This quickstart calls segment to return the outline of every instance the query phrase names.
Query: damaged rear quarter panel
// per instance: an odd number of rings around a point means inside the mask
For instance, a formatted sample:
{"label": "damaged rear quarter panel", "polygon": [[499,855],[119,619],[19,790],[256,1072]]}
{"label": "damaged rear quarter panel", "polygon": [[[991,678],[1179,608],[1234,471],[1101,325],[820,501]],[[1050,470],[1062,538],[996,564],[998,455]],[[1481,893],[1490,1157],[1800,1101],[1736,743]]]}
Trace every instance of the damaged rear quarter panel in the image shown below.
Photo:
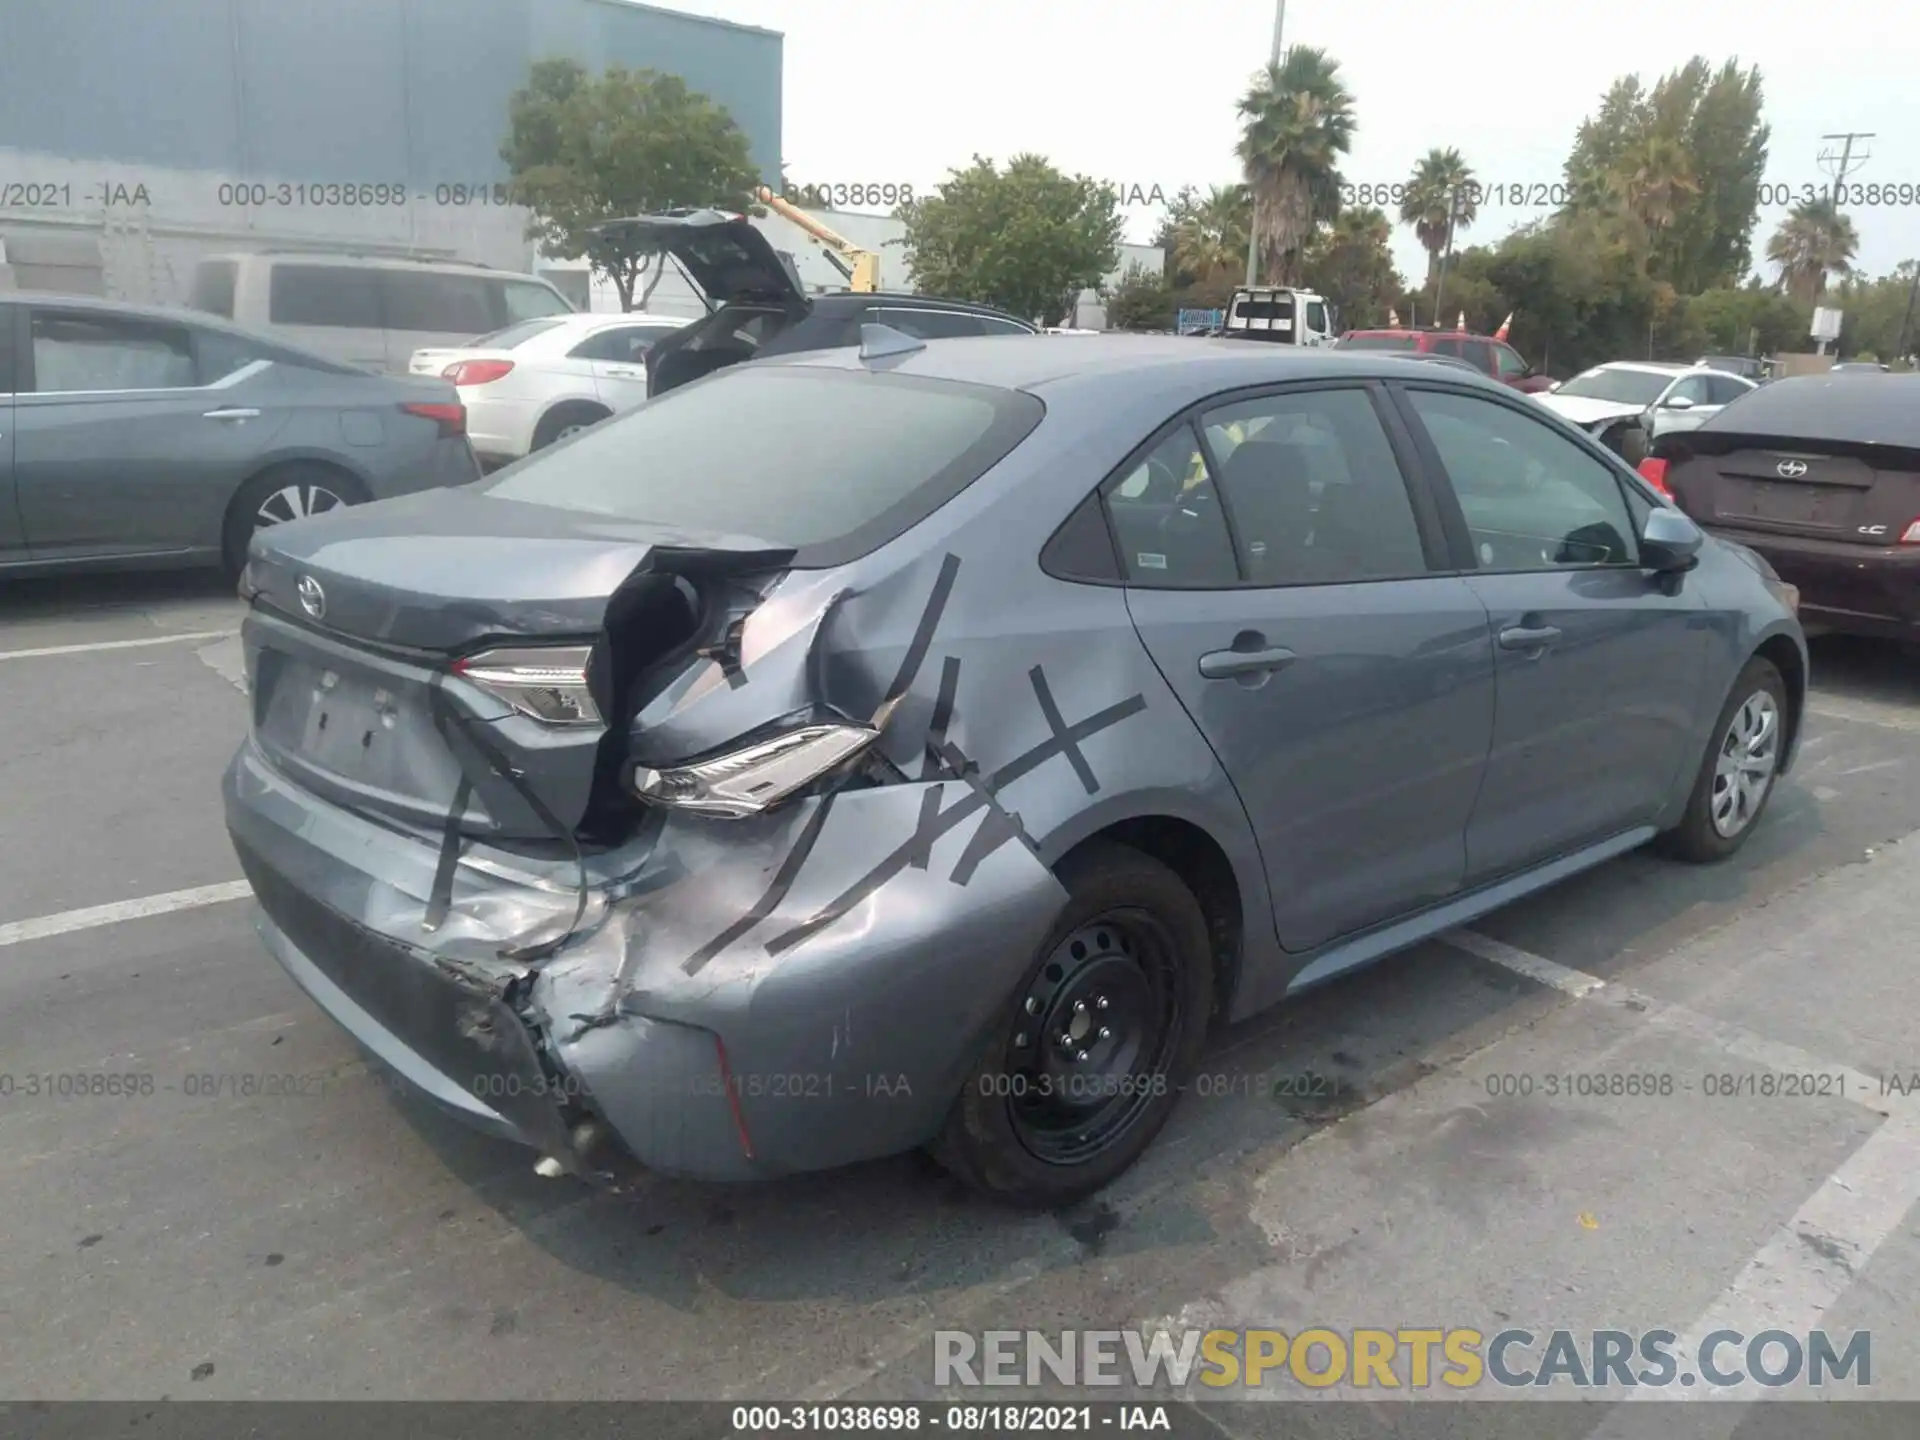
{"label": "damaged rear quarter panel", "polygon": [[[532,1001],[562,1063],[585,1081],[597,1106],[642,1161],[671,1170],[683,1141],[671,1091],[679,1084],[710,1091],[718,1070],[684,1034],[708,1030],[723,1043],[753,1153],[750,1174],[837,1164],[910,1148],[935,1134],[1066,898],[1050,867],[1073,845],[1119,820],[1165,814],[1200,825],[1222,845],[1240,882],[1250,964],[1273,950],[1264,881],[1245,814],[1229,781],[1137,640],[1120,589],[1062,583],[1041,572],[1037,555],[1053,528],[1102,476],[1097,447],[1045,427],[1007,461],[900,541],[836,571],[792,571],[744,621],[735,676],[718,660],[700,659],[639,717],[635,748],[652,764],[711,752],[806,705],[885,723],[878,747],[903,779],[803,799],[747,821],[668,814],[627,896],[614,899],[605,925],[543,968]],[[632,1058],[665,1023],[697,1070],[673,1080]],[[689,1168],[715,1174],[723,1159],[707,1155]]]}

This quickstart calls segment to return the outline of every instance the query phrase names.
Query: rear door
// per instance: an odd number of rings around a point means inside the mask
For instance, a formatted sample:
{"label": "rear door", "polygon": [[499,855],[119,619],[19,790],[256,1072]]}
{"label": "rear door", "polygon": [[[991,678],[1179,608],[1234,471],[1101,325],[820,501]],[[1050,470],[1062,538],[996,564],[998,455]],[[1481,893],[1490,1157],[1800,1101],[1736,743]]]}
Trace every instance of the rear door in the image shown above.
{"label": "rear door", "polygon": [[261,396],[272,388],[260,365],[197,352],[195,328],[136,316],[35,304],[27,308],[26,374],[15,404],[14,472],[23,529],[37,559],[176,552],[217,543],[217,528],[206,523],[251,469],[281,418]]}
{"label": "rear door", "polygon": [[643,402],[647,392],[647,356],[655,344],[679,327],[662,324],[612,326],[590,334],[567,354],[565,364],[584,366],[600,400],[614,411]]}
{"label": "rear door", "polygon": [[1493,728],[1493,663],[1485,609],[1464,580],[1435,571],[1445,553],[1429,499],[1409,485],[1390,434],[1397,428],[1378,389],[1337,383],[1226,398],[1171,427],[1102,487],[1126,573],[1129,606],[1143,642],[1237,787],[1262,848],[1280,942],[1297,954],[1457,892],[1465,870],[1465,830]]}
{"label": "rear door", "polygon": [[1528,401],[1410,384],[1400,391],[1422,450],[1445,483],[1437,497],[1468,581],[1490,615],[1498,679],[1498,708],[1485,780],[1465,836],[1470,886],[1488,882],[1646,823],[1668,802],[1688,751],[1707,650],[1706,613],[1694,585],[1667,586],[1639,565],[1638,536],[1650,507],[1610,465],[1527,409]]}

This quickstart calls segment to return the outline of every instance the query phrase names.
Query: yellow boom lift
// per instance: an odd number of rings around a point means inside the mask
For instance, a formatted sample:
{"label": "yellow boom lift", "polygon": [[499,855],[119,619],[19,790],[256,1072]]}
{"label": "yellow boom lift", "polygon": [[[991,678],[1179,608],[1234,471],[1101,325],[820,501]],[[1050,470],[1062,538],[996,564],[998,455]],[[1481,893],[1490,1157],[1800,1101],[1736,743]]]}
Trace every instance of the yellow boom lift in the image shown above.
{"label": "yellow boom lift", "polygon": [[879,255],[858,247],[809,214],[779,197],[771,189],[763,187],[758,192],[758,200],[764,206],[802,229],[820,246],[828,259],[846,279],[850,290],[857,293],[873,293],[879,291]]}

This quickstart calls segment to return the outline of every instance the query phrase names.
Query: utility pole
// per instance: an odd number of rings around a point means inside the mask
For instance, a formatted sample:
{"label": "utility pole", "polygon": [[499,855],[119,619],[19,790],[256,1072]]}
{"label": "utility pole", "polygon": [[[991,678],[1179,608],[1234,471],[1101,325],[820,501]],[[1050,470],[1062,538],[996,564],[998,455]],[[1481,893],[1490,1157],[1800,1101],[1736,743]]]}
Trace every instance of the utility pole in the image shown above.
{"label": "utility pole", "polygon": [[1446,271],[1452,253],[1455,227],[1459,208],[1460,193],[1458,185],[1448,191],[1449,205],[1445,246],[1437,275],[1434,314],[1436,325],[1442,323],[1443,312],[1441,302],[1443,296]]}
{"label": "utility pole", "polygon": [[[1843,132],[1821,136],[1823,141],[1841,141],[1841,151],[1836,161],[1831,149],[1823,151],[1818,158],[1821,165],[1831,165],[1834,184],[1828,193],[1836,210],[1844,193],[1844,182],[1856,167],[1854,162],[1854,142],[1877,138],[1873,132]],[[1859,156],[1859,163],[1863,164],[1872,157],[1869,151]]]}
{"label": "utility pole", "polygon": [[[1258,238],[1255,224],[1251,190],[1249,186],[1249,240],[1246,271],[1246,284],[1249,289],[1257,284],[1258,254]],[[1282,56],[1282,41],[1286,0],[1276,0],[1270,59],[1270,66],[1278,66]]]}
{"label": "utility pole", "polygon": [[1915,262],[1915,275],[1909,291],[1909,296],[1898,343],[1896,347],[1896,361],[1903,364],[1908,353],[1908,344],[1915,307],[1916,297],[1920,295],[1920,262]]}

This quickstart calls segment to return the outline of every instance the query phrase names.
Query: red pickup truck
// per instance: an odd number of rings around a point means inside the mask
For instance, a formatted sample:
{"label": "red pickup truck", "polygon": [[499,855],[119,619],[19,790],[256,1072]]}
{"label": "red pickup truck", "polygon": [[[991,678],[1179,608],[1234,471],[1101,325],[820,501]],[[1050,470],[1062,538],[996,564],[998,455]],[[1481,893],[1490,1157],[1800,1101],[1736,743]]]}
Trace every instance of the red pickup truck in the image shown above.
{"label": "red pickup truck", "polygon": [[1513,348],[1501,340],[1457,330],[1431,330],[1404,328],[1380,328],[1345,332],[1337,348],[1445,355],[1463,361],[1484,373],[1528,394],[1548,390],[1554,383],[1550,377],[1535,370]]}

